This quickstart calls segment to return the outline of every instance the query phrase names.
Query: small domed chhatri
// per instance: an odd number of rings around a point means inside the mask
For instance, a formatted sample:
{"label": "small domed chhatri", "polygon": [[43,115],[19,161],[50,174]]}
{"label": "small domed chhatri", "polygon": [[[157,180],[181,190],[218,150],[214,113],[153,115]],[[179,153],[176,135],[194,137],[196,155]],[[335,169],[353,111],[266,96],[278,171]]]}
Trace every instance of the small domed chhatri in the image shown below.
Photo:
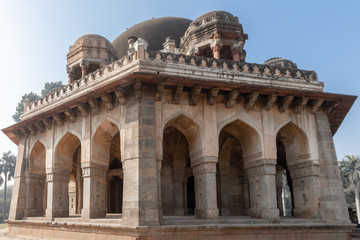
{"label": "small domed chhatri", "polygon": [[107,39],[102,36],[94,34],[87,34],[77,39],[73,45],[69,47],[69,51],[67,54],[67,70],[69,77],[69,83],[71,83],[75,80],[77,80],[91,72],[112,62],[117,59],[116,53],[111,43]]}
{"label": "small domed chhatri", "polygon": [[246,62],[244,46],[247,37],[237,16],[223,11],[213,11],[204,14],[194,20],[172,17],[150,19],[135,25],[122,33],[111,43],[104,37],[97,35],[84,35],[71,46],[67,55],[68,85],[54,90],[42,98],[25,104],[21,121],[1,131],[18,145],[18,156],[10,211],[8,223],[13,234],[72,239],[196,239],[200,238],[223,239],[312,239],[345,240],[353,227],[350,223],[336,157],[333,137],[355,100],[355,96],[323,92],[324,85],[313,71],[300,69],[288,59],[272,58],[261,64]]}

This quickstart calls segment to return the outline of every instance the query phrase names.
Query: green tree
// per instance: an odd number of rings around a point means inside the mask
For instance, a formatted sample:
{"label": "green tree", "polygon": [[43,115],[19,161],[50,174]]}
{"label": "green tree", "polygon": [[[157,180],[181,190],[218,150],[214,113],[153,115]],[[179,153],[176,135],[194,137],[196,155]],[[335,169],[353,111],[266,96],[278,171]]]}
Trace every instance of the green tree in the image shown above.
{"label": "green tree", "polygon": [[31,92],[23,95],[21,99],[18,103],[18,107],[17,105],[15,113],[12,117],[15,122],[19,122],[21,120],[20,117],[24,112],[24,103],[22,103],[26,100],[33,101],[39,99],[39,95],[35,93]]}
{"label": "green tree", "polygon": [[2,180],[3,180],[4,184],[4,193],[3,212],[3,221],[5,220],[6,204],[6,200],[7,196],[6,191],[7,193],[7,181],[10,181],[14,176],[16,160],[15,154],[14,156],[11,152],[12,151],[7,151],[9,152],[5,152],[0,160],[0,170],[1,178],[4,177]]}
{"label": "green tree", "polygon": [[50,91],[56,88],[58,88],[64,86],[61,81],[57,81],[59,82],[49,82],[45,83],[43,90],[41,92],[41,97],[43,97],[47,95]]}
{"label": "green tree", "polygon": [[345,190],[348,192],[353,192],[355,197],[355,201],[357,212],[358,219],[359,219],[360,213],[360,200],[359,196],[360,178],[360,157],[358,156],[354,156],[346,155],[344,159],[340,161],[339,165],[341,176]]}
{"label": "green tree", "polygon": [[[36,93],[31,92],[23,95],[21,99],[18,103],[18,105],[16,108],[15,114],[12,116],[14,121],[17,122],[21,121],[20,117],[24,112],[24,101],[26,100],[30,101],[34,101],[40,98],[40,96]],[[62,87],[63,85],[61,81],[57,82],[49,82],[45,83],[44,87],[41,92],[41,97],[43,97],[47,95],[50,91],[56,88]]]}

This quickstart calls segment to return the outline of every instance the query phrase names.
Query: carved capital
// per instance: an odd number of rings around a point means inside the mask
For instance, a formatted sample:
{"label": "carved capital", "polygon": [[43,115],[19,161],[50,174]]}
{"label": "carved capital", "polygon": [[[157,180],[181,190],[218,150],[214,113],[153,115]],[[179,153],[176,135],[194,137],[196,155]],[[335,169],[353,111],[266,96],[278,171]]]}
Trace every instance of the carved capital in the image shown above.
{"label": "carved capital", "polygon": [[183,90],[183,84],[179,84],[176,88],[173,94],[173,104],[179,104],[180,102],[181,95]]}
{"label": "carved capital", "polygon": [[105,92],[103,96],[101,98],[102,100],[105,104],[108,110],[112,110],[114,107],[114,99],[112,95],[106,92]]}
{"label": "carved capital", "polygon": [[254,92],[252,93],[247,95],[245,99],[245,108],[249,110],[252,109],[258,98],[259,94],[258,92]]}
{"label": "carved capital", "polygon": [[190,93],[190,105],[196,105],[198,101],[199,96],[201,91],[201,87],[199,86],[197,86],[193,88]]}
{"label": "carved capital", "polygon": [[239,94],[239,91],[238,90],[234,90],[230,92],[229,92],[226,97],[226,107],[228,108],[232,108],[234,105]]}
{"label": "carved capital", "polygon": [[286,96],[281,99],[279,108],[280,112],[285,112],[288,108],[290,104],[294,97],[295,96]]}
{"label": "carved capital", "polygon": [[277,94],[271,94],[273,95],[269,95],[264,98],[264,108],[267,112],[268,111],[271,109],[277,98]]}
{"label": "carved capital", "polygon": [[120,87],[114,91],[115,94],[118,101],[121,105],[125,105],[126,103],[126,97],[125,90],[122,88]]}

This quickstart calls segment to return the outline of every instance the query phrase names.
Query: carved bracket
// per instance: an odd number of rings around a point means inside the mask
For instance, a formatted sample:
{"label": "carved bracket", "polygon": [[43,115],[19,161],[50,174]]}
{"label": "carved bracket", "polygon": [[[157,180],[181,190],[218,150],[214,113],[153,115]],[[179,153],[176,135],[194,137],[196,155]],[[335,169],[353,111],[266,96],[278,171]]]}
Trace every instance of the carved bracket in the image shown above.
{"label": "carved bracket", "polygon": [[320,107],[324,101],[323,99],[318,99],[311,101],[309,105],[309,106],[311,109],[312,113],[315,113]]}
{"label": "carved bracket", "polygon": [[161,99],[165,85],[165,82],[163,82],[159,83],[156,87],[156,90],[154,91],[156,91],[154,99],[156,101],[161,101]]}
{"label": "carved bracket", "polygon": [[34,122],[34,124],[36,127],[37,128],[38,128],[40,132],[43,132],[45,130],[45,126],[43,122],[41,121],[37,122]]}
{"label": "carved bracket", "polygon": [[306,105],[309,99],[309,97],[306,97],[304,96],[298,99],[293,103],[294,111],[295,113],[299,113],[300,111],[300,109],[301,107]]}
{"label": "carved bracket", "polygon": [[135,97],[138,101],[139,100],[142,98],[142,84],[140,80],[137,80],[134,85],[134,91]]}
{"label": "carved bracket", "polygon": [[194,87],[191,91],[189,97],[190,97],[189,101],[190,99],[190,105],[196,105],[198,101],[199,96],[201,91],[201,87],[199,86]]}
{"label": "carved bracket", "polygon": [[73,109],[68,109],[66,110],[65,110],[64,114],[69,118],[71,122],[75,122],[76,120],[76,111]]}
{"label": "carved bracket", "polygon": [[126,103],[126,96],[125,91],[124,89],[119,87],[119,88],[114,91],[115,94],[118,101],[121,105],[125,105]]}
{"label": "carved bracket", "polygon": [[324,108],[325,108],[328,115],[330,116],[334,114],[335,113],[335,109],[339,104],[339,102],[337,101],[333,101],[331,102],[327,102],[324,104]]}
{"label": "carved bracket", "polygon": [[226,97],[226,107],[228,108],[232,108],[234,105],[239,94],[239,91],[238,90],[234,90],[230,92],[229,92]]}
{"label": "carved bracket", "polygon": [[114,99],[112,95],[106,92],[105,92],[103,96],[101,98],[102,100],[105,104],[108,110],[112,110],[114,107]]}
{"label": "carved bracket", "polygon": [[91,108],[94,112],[95,113],[99,113],[100,111],[100,101],[96,99],[90,99],[89,102],[89,104]]}
{"label": "carved bracket", "polygon": [[294,97],[295,96],[286,96],[282,98],[280,102],[280,109],[279,107],[280,112],[284,112],[288,110],[289,106],[292,101]]}
{"label": "carved bracket", "polygon": [[46,118],[48,119],[43,119],[42,121],[45,126],[49,129],[51,129],[52,125],[52,119],[50,118]]}
{"label": "carved bracket", "polygon": [[277,94],[271,94],[264,98],[264,108],[267,112],[268,111],[271,109],[277,98]]}
{"label": "carved bracket", "polygon": [[213,105],[215,102],[216,96],[218,95],[219,89],[220,88],[212,88],[207,94],[207,102],[209,105]]}
{"label": "carved bracket", "polygon": [[254,92],[246,96],[245,101],[245,108],[249,110],[252,109],[258,98],[259,94],[258,92]]}
{"label": "carved bracket", "polygon": [[80,112],[81,113],[83,117],[87,117],[89,112],[89,106],[85,103],[79,103],[79,105],[77,107]]}
{"label": "carved bracket", "polygon": [[180,102],[181,95],[183,90],[183,84],[181,84],[177,86],[173,94],[173,104],[179,104]]}
{"label": "carved bracket", "polygon": [[65,116],[61,113],[54,115],[53,118],[59,125],[62,125],[65,119]]}

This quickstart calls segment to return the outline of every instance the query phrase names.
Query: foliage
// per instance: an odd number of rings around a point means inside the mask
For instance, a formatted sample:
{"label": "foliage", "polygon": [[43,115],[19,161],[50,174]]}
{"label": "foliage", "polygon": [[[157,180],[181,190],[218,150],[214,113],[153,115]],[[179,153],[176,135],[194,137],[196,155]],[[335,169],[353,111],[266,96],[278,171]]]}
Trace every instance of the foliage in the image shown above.
{"label": "foliage", "polygon": [[26,100],[33,101],[38,99],[40,97],[35,93],[31,92],[23,95],[21,99],[18,103],[18,107],[17,105],[15,113],[12,117],[15,122],[19,122],[21,120],[20,117],[24,112],[24,106],[23,102]]}
{"label": "foliage", "polygon": [[43,90],[41,92],[41,97],[43,97],[47,95],[50,91],[56,88],[62,87],[63,85],[61,81],[57,81],[59,82],[49,82],[45,83]]}
{"label": "foliage", "polygon": [[7,197],[7,181],[9,181],[13,178],[14,178],[15,167],[16,163],[16,159],[15,155],[12,154],[11,151],[7,151],[9,152],[4,152],[2,157],[0,160],[0,177],[3,178],[4,186],[4,191],[3,210],[3,218],[1,219],[5,220],[6,207]]}
{"label": "foliage", "polygon": [[[24,112],[24,105],[23,103],[25,100],[32,101],[39,99],[40,97],[37,93],[30,92],[23,95],[21,99],[18,103],[18,105],[16,108],[15,114],[12,116],[14,121],[17,122],[21,121],[20,117]],[[62,87],[63,85],[61,81],[57,82],[49,82],[45,83],[44,87],[41,92],[41,97],[47,96],[46,95],[52,90],[56,88]]]}

